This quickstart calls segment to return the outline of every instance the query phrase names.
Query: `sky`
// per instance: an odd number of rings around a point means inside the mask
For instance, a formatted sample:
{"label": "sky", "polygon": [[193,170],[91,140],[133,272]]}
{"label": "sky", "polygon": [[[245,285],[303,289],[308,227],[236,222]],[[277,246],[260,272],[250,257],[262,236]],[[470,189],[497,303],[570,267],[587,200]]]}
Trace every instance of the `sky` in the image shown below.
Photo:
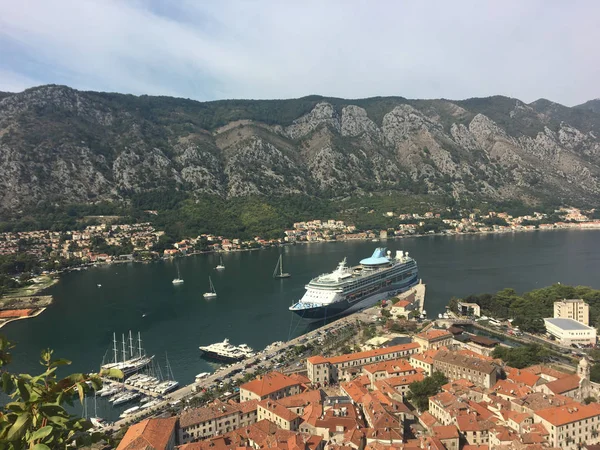
{"label": "sky", "polygon": [[154,95],[167,95],[203,100],[239,98],[266,99],[300,97],[313,94],[349,98],[380,96],[460,99],[504,94],[528,102],[541,98],[572,106],[600,96],[600,25],[600,1],[509,0],[497,1],[345,0],[293,1],[285,0],[51,0],[0,0],[0,91],[16,92],[39,84],[64,84],[78,89]]}

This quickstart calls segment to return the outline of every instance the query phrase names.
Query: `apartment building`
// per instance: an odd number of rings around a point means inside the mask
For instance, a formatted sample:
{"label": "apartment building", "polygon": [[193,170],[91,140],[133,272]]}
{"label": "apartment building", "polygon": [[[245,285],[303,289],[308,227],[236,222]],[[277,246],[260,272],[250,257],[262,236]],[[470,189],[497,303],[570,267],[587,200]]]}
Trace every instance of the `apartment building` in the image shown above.
{"label": "apartment building", "polygon": [[258,403],[257,416],[258,421],[263,420],[267,420],[275,424],[282,429],[292,431],[297,431],[300,425],[301,419],[298,415],[276,401],[269,399],[265,399]]}
{"label": "apartment building", "polygon": [[[232,405],[232,404],[217,401],[211,405],[206,407],[191,409],[183,412],[180,417],[179,428],[179,442],[182,444],[205,438],[224,434],[241,427],[241,410],[239,404]],[[245,424],[256,423],[256,415],[254,415],[254,420],[245,420]]]}
{"label": "apartment building", "polygon": [[279,372],[271,372],[255,379],[240,386],[240,402],[252,400],[262,400],[269,398],[272,400],[277,400],[281,398],[298,394],[301,392],[301,383],[298,379],[287,376]]}
{"label": "apartment building", "polygon": [[563,299],[563,300],[554,302],[554,318],[563,318],[572,319],[585,325],[589,325],[589,305],[582,299]]}
{"label": "apartment building", "polygon": [[154,449],[174,450],[176,442],[176,433],[177,417],[169,418],[153,418],[144,420],[130,426],[117,447],[117,450]]}
{"label": "apartment building", "polygon": [[434,350],[452,345],[453,341],[453,334],[446,330],[435,329],[431,329],[424,332],[418,334],[414,336],[414,341],[418,343],[421,347],[421,351]]}
{"label": "apartment building", "polygon": [[442,372],[449,380],[454,381],[460,379],[465,379],[480,387],[489,388],[496,384],[497,378],[497,368],[495,364],[486,360],[452,351],[441,350],[433,357],[434,363],[434,371]]}
{"label": "apartment building", "polygon": [[534,412],[534,423],[541,423],[549,433],[548,441],[551,446],[561,448],[567,450],[574,450],[579,448],[584,444],[596,444],[600,443],[600,406],[596,403],[592,403],[588,405],[578,404],[574,404],[557,407],[553,407]]}
{"label": "apartment building", "polygon": [[354,368],[359,368],[365,365],[383,361],[407,357],[420,351],[420,345],[415,342],[404,344],[366,351],[326,358],[322,356],[314,356],[307,359],[307,367],[308,377],[312,383],[336,383],[340,381],[340,375],[345,369]]}

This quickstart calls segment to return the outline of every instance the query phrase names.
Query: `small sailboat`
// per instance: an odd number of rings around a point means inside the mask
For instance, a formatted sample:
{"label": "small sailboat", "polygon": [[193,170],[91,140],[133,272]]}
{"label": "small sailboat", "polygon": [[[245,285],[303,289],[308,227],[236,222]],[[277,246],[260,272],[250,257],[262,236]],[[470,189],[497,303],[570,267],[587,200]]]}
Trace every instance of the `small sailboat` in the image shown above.
{"label": "small sailboat", "polygon": [[217,294],[211,279],[209,275],[209,279],[210,291],[203,294],[203,297],[206,298],[213,298],[217,297]]}
{"label": "small sailboat", "polygon": [[216,266],[216,270],[221,270],[225,269],[225,267],[223,263],[222,257],[220,257],[220,263]]}
{"label": "small sailboat", "polygon": [[273,273],[273,278],[287,278],[291,276],[291,274],[283,272],[283,268],[282,255],[280,255],[277,264]]}
{"label": "small sailboat", "polygon": [[178,274],[177,278],[173,279],[172,282],[175,285],[183,284],[184,282],[184,281],[181,277],[180,273],[179,266],[177,266],[177,270]]}

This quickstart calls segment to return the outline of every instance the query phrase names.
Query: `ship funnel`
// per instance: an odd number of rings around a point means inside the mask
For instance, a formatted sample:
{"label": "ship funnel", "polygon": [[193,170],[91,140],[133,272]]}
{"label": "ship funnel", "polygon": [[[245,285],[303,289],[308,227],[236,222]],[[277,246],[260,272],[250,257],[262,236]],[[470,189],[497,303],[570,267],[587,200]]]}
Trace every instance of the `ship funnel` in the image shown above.
{"label": "ship funnel", "polygon": [[400,260],[401,259],[403,258],[403,250],[402,252],[401,250],[396,252],[396,259]]}

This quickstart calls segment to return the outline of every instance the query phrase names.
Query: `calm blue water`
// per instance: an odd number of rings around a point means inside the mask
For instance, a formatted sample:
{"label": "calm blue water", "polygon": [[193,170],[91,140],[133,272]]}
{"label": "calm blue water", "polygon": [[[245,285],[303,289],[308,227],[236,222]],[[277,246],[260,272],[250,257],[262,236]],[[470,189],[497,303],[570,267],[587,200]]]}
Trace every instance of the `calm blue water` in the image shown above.
{"label": "calm blue water", "polygon": [[[14,352],[14,370],[33,372],[38,370],[39,351],[46,347],[54,348],[56,356],[73,360],[70,371],[88,371],[97,370],[107,350],[111,349],[112,333],[141,332],[144,347],[164,366],[166,352],[176,378],[182,383],[191,383],[197,373],[214,369],[199,356],[198,346],[217,342],[227,337],[235,344],[245,343],[258,350],[276,340],[285,340],[306,331],[308,327],[286,309],[303,294],[305,284],[315,275],[333,270],[344,255],[352,265],[372,253],[376,243],[363,241],[344,243],[321,243],[283,247],[285,270],[293,274],[290,279],[276,280],[271,278],[280,249],[224,254],[225,271],[215,271],[219,255],[199,255],[177,260],[185,283],[174,287],[170,281],[178,274],[174,261],[165,261],[149,264],[128,263],[95,268],[66,274],[49,290],[56,302],[39,317],[10,324],[0,331],[18,345]],[[557,283],[590,285],[600,289],[600,231],[559,231],[446,237],[438,236],[385,241],[389,249],[405,249],[418,261],[421,276],[427,285],[426,308],[430,317],[442,312],[450,297],[493,291],[508,287],[523,291]],[[201,295],[208,290],[209,274],[219,295],[216,299],[207,301]]]}

